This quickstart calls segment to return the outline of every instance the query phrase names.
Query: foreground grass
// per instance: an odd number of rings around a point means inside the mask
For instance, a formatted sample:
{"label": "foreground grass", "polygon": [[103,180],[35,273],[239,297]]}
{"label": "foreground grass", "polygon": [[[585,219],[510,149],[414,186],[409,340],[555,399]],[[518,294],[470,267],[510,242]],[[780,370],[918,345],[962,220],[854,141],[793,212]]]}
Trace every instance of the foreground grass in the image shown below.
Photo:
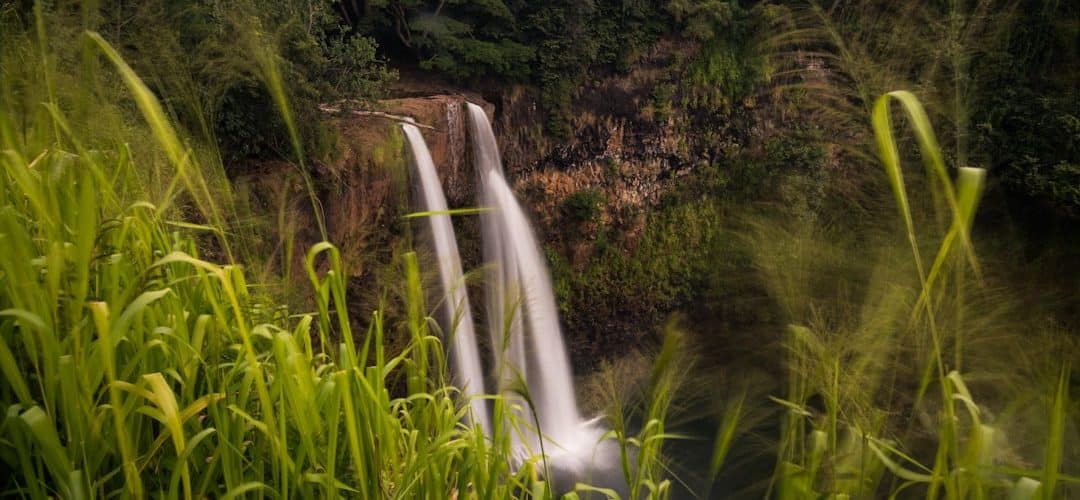
{"label": "foreground grass", "polygon": [[[492,398],[497,425],[492,439],[466,424],[467,407],[447,379],[443,342],[428,316],[415,253],[402,256],[404,291],[393,327],[378,309],[362,322],[348,316],[345,275],[337,248],[326,241],[309,249],[304,263],[315,311],[296,315],[248,283],[232,230],[228,184],[211,187],[204,153],[184,139],[155,95],[101,36],[91,32],[82,36],[84,80],[59,84],[53,64],[64,55],[53,51],[39,4],[33,32],[25,37],[9,36],[2,60],[5,79],[0,91],[0,246],[0,409],[0,468],[0,495],[36,498],[231,498],[235,497],[332,498],[551,498],[554,494],[540,478],[546,463],[538,456],[511,470],[509,433],[530,422],[515,422],[502,399]],[[633,490],[665,498],[668,484],[658,466],[666,398],[650,406],[650,423],[639,437],[620,427],[615,433],[623,445],[644,449],[622,461]],[[133,103],[129,113],[117,112],[117,128],[102,130],[81,121],[72,126],[69,115],[124,107]],[[296,134],[272,54],[258,53],[294,139]],[[658,370],[655,393],[667,392],[668,377]],[[607,491],[581,486],[581,494],[608,495]],[[216,250],[217,261],[199,255],[208,247]],[[134,152],[130,140],[149,139]],[[366,331],[353,332],[356,324],[368,324]]]}
{"label": "foreground grass", "polygon": [[[9,106],[2,115],[2,181],[0,194],[0,366],[3,376],[0,398],[5,414],[0,429],[0,462],[12,472],[3,479],[4,493],[34,498],[144,497],[189,498],[253,496],[317,498],[342,496],[448,498],[467,493],[481,498],[506,497],[513,488],[524,488],[488,441],[460,423],[463,410],[452,387],[443,383],[440,370],[445,369],[439,340],[429,334],[419,288],[410,288],[409,347],[393,357],[385,352],[383,319],[375,312],[362,342],[355,344],[343,301],[345,282],[335,247],[319,244],[308,253],[307,267],[318,311],[297,317],[251,293],[241,266],[201,260],[195,236],[220,231],[174,218],[178,211],[144,201],[122,202],[138,166],[124,149],[83,149],[54,104],[51,117],[28,129],[16,126]],[[97,47],[114,62],[177,175],[166,199],[182,199],[198,188],[198,171],[156,100],[103,40],[91,37]],[[407,394],[390,395],[398,378],[409,381]],[[416,275],[415,260],[408,260],[407,273]]]}
{"label": "foreground grass", "polygon": [[[886,234],[883,240],[863,237],[854,256],[837,241],[847,234],[826,243],[818,233],[758,228],[758,262],[774,295],[792,322],[784,341],[788,374],[784,396],[772,398],[783,409],[775,471],[766,494],[786,498],[826,497],[863,498],[1066,498],[1080,480],[1066,456],[1074,456],[1079,409],[1070,394],[1077,348],[1069,333],[1047,326],[1035,311],[1014,310],[1007,295],[988,286],[971,240],[971,226],[982,190],[984,171],[968,167],[949,172],[923,107],[911,92],[892,92],[878,99],[872,112],[877,151],[891,187],[903,240]],[[897,137],[914,138],[927,174],[903,171]],[[898,104],[911,135],[893,124],[892,102]],[[910,178],[918,179],[928,192],[909,192]]]}
{"label": "foreground grass", "polygon": [[[193,150],[182,141],[156,98],[104,40],[88,34],[89,57],[103,56],[116,70],[156,144],[157,160],[139,164],[127,141],[137,135],[120,133],[104,140],[70,129],[65,111],[71,104],[56,94],[43,21],[38,17],[38,43],[24,38],[22,47],[5,46],[5,81],[0,122],[0,242],[4,249],[0,261],[0,405],[5,410],[0,429],[1,494],[35,498],[162,497],[166,498],[299,497],[505,497],[532,487],[530,466],[513,473],[497,446],[462,424],[463,410],[454,388],[445,383],[441,342],[429,332],[417,279],[408,281],[407,347],[401,353],[386,353],[383,317],[373,312],[368,331],[354,337],[345,307],[345,278],[337,250],[327,242],[310,249],[306,262],[317,312],[297,316],[259,295],[247,284],[242,265],[201,260],[199,248],[210,243],[232,260],[222,215]],[[40,108],[27,117],[13,64],[35,62],[29,72],[44,77],[47,93]],[[147,168],[166,180],[157,197],[131,200],[131,193],[146,193]],[[405,259],[406,275],[418,276],[415,259]],[[390,394],[404,379],[405,393]],[[184,220],[191,213],[203,225]]]}

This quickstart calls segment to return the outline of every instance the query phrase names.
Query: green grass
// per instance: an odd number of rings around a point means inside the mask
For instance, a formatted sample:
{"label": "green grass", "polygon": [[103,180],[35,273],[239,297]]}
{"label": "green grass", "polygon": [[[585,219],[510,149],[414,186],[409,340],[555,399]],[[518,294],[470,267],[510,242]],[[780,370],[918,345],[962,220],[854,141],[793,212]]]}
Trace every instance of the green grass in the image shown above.
{"label": "green grass", "polygon": [[[157,98],[106,40],[90,31],[83,38],[89,59],[108,61],[86,85],[121,84],[121,103],[58,91],[48,82],[45,95],[25,93],[20,81],[5,78],[0,125],[0,245],[0,408],[0,464],[5,471],[0,496],[86,498],[219,498],[252,497],[468,498],[549,497],[553,494],[536,473],[544,468],[538,457],[511,471],[509,432],[522,424],[511,419],[490,440],[463,422],[467,406],[448,382],[444,347],[427,312],[416,255],[408,252],[399,261],[405,281],[400,299],[405,321],[388,321],[381,308],[366,318],[350,318],[346,300],[346,278],[338,248],[326,241],[311,247],[305,260],[314,311],[295,314],[249,284],[234,230],[231,206],[222,206],[207,181],[204,151],[183,136]],[[55,80],[45,23],[37,22],[37,40],[26,39],[21,51],[4,49],[4,75],[15,75],[15,65],[30,62],[29,76]],[[118,129],[90,136],[69,125],[65,109],[134,105]],[[654,466],[663,437],[652,426],[641,440],[652,450],[639,456],[630,481],[662,489],[666,483]],[[268,83],[289,123],[287,102],[270,53],[263,54]],[[24,104],[36,95],[46,113],[23,114]],[[139,136],[155,141],[134,155],[127,142]],[[205,246],[221,249],[217,263],[201,255]],[[496,416],[510,415],[504,400],[495,399]],[[401,350],[388,350],[392,338],[405,339]],[[154,179],[164,187],[146,189]],[[624,444],[636,437],[622,432]]]}
{"label": "green grass", "polygon": [[[366,498],[389,496],[451,497],[457,491],[474,491],[479,497],[504,497],[516,481],[488,443],[460,424],[462,408],[455,392],[437,373],[427,376],[426,366],[444,367],[439,341],[429,334],[425,317],[414,317],[409,326],[413,338],[404,352],[391,356],[384,351],[384,326],[377,311],[360,345],[354,345],[344,301],[344,277],[335,247],[319,244],[308,254],[308,267],[318,310],[313,314],[291,315],[275,304],[262,302],[250,292],[242,266],[203,261],[194,235],[205,228],[169,218],[176,212],[148,202],[123,204],[114,192],[126,188],[123,173],[138,168],[122,151],[87,150],[69,153],[56,143],[40,151],[4,141],[0,234],[5,250],[0,266],[0,358],[5,382],[0,393],[6,416],[0,429],[4,463],[17,473],[5,479],[6,494],[90,498],[114,496],[185,498],[251,496],[322,498],[351,492]],[[187,193],[199,187],[180,178],[199,174],[156,100],[102,39],[89,35],[116,65],[177,171],[177,189]],[[388,389],[399,376],[409,380],[408,394],[392,395]],[[407,300],[423,308],[414,286]],[[325,260],[326,272],[315,271],[319,259]],[[321,341],[313,348],[312,329]]]}
{"label": "green grass", "polygon": [[[1078,352],[1065,331],[1038,332],[1045,327],[1032,317],[1018,321],[1010,298],[989,286],[971,239],[971,226],[982,189],[983,171],[965,168],[950,173],[943,161],[931,125],[918,100],[909,92],[892,92],[877,99],[872,117],[879,155],[894,196],[902,241],[888,234],[855,238],[820,228],[787,230],[773,226],[757,227],[757,258],[770,291],[792,322],[785,337],[787,384],[782,396],[772,399],[783,410],[775,469],[768,493],[782,498],[829,497],[866,498],[1056,498],[1069,495],[1079,478],[1061,454],[1075,443],[1077,407],[1071,402],[1069,382]],[[906,177],[921,177],[903,170],[897,139],[913,137],[927,172],[921,179],[934,193],[909,193]],[[898,102],[912,131],[909,136],[893,125],[891,102]],[[938,207],[938,214],[920,215],[923,206]]]}

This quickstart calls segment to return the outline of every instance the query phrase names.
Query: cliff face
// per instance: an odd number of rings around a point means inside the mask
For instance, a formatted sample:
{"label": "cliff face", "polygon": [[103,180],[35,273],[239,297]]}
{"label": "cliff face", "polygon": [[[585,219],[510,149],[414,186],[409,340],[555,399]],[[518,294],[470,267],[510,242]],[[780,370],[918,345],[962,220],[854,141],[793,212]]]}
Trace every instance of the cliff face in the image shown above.
{"label": "cliff face", "polygon": [[[491,117],[509,179],[522,202],[531,211],[544,241],[568,248],[579,245],[601,226],[614,227],[631,238],[643,228],[646,211],[657,204],[678,178],[702,163],[714,160],[715,151],[706,148],[691,126],[692,118],[656,96],[656,90],[670,73],[671,61],[696,49],[691,43],[667,41],[659,43],[628,72],[589,82],[574,102],[570,136],[566,140],[553,139],[544,132],[545,117],[536,90],[520,86],[496,89],[481,96],[419,75],[406,76],[394,91],[399,97],[378,102],[374,112],[345,112],[329,118],[345,139],[340,157],[317,173],[325,179],[345,179],[351,190],[323,201],[328,214],[345,216],[356,213],[358,204],[371,206],[363,212],[381,210],[373,204],[387,202],[380,187],[364,188],[363,183],[380,179],[356,178],[357,173],[405,168],[400,157],[401,142],[397,125],[404,116],[417,120],[436,164],[450,207],[475,207],[475,175],[472,169],[464,102],[481,104]],[[587,234],[566,234],[564,222],[577,216],[567,205],[571,198],[585,194],[596,204],[584,226]],[[337,234],[351,241],[358,235],[343,229]]]}
{"label": "cliff face", "polygon": [[[451,208],[476,207],[475,184],[464,105],[469,101],[483,106],[492,119],[509,181],[536,225],[541,243],[566,263],[561,273],[581,273],[588,268],[601,240],[628,247],[645,231],[650,213],[683,177],[703,165],[720,161],[740,141],[727,129],[713,126],[716,119],[673,106],[671,68],[696,49],[693,45],[671,41],[659,43],[629,71],[590,81],[575,98],[568,139],[556,139],[545,133],[545,117],[537,90],[526,87],[500,87],[480,95],[426,80],[423,75],[404,78],[393,98],[378,102],[371,110],[328,113],[326,118],[342,139],[337,156],[313,168],[314,181],[332,241],[339,246],[351,280],[351,303],[361,319],[375,306],[378,293],[395,283],[377,272],[398,265],[393,256],[414,247],[404,215],[416,209],[409,202],[411,191],[400,124],[406,117],[415,120],[427,142]],[[614,357],[643,340],[657,326],[628,298],[649,290],[620,290],[616,296],[592,297],[590,291],[571,290],[571,295],[588,302],[567,322],[570,348],[578,368],[595,365],[596,353]],[[253,181],[265,193],[291,193],[288,221],[296,250],[291,267],[302,270],[303,250],[318,241],[310,202],[298,180],[286,174],[293,167],[281,166],[278,174],[263,172]],[[466,269],[481,265],[476,217],[457,217],[454,221]]]}
{"label": "cliff face", "polygon": [[[352,278],[350,288],[351,304],[358,318],[365,318],[377,304],[386,269],[393,264],[393,256],[404,249],[408,228],[403,216],[412,211],[405,148],[400,125],[406,118],[413,118],[422,132],[435,162],[451,208],[476,206],[474,182],[467,139],[464,106],[465,101],[477,103],[491,112],[494,107],[473,94],[441,94],[383,100],[375,111],[338,111],[327,107],[326,120],[329,128],[336,131],[340,139],[331,158],[309,166],[318,208],[325,222],[329,239],[339,248],[346,273]],[[288,267],[294,290],[306,290],[310,288],[304,270],[306,250],[321,240],[314,208],[299,169],[286,161],[261,162],[233,182],[245,196],[253,214],[260,215],[266,231],[273,234],[266,242],[284,242],[268,249],[266,257],[282,273]],[[293,297],[307,304],[310,298]]]}
{"label": "cliff face", "polygon": [[623,234],[631,237],[643,228],[645,211],[656,204],[677,178],[705,159],[686,135],[688,116],[663,107],[655,92],[668,73],[674,57],[694,50],[695,46],[673,42],[660,42],[629,71],[590,82],[581,92],[573,105],[570,137],[564,140],[551,139],[543,134],[544,116],[536,93],[520,87],[501,93],[498,102],[495,126],[509,174],[517,190],[537,216],[537,222],[548,241],[558,241],[572,246],[582,235],[566,235],[558,229],[569,208],[565,206],[571,197],[584,193],[597,202],[595,224],[619,227]]}
{"label": "cliff face", "polygon": [[[438,170],[448,203],[452,207],[475,206],[475,176],[472,170],[465,109],[466,101],[478,104],[491,116],[495,107],[476,95],[467,95],[463,93],[453,93],[414,97],[409,97],[383,100],[378,103],[378,108],[386,114],[413,118],[419,126]],[[375,128],[378,134],[377,115],[360,115],[348,120],[359,130]],[[351,144],[363,145],[366,141],[363,136],[346,137]]]}
{"label": "cliff face", "polygon": [[347,150],[330,171],[339,176],[355,161],[371,163],[365,150],[388,143],[393,116],[413,118],[420,124],[452,208],[476,205],[464,109],[465,101],[481,104],[491,117],[508,176],[519,196],[536,215],[539,228],[550,238],[560,239],[558,227],[562,204],[572,195],[588,190],[602,197],[598,222],[633,227],[644,209],[655,204],[676,179],[699,163],[711,159],[689,127],[690,117],[670,106],[656,91],[670,75],[673,59],[689,57],[697,47],[685,42],[661,41],[628,72],[588,82],[574,102],[569,137],[564,140],[552,138],[544,132],[545,117],[537,90],[524,86],[500,87],[485,91],[483,96],[448,84],[426,74],[407,74],[392,92],[398,97],[377,102],[374,113],[340,115],[333,118],[334,127],[343,132]]}

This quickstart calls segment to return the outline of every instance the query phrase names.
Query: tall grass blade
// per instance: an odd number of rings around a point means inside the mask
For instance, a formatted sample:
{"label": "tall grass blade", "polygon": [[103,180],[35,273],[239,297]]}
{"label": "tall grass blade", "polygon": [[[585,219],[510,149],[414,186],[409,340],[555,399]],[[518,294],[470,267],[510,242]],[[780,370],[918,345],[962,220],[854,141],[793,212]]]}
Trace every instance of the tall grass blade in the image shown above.
{"label": "tall grass blade", "polygon": [[1046,499],[1053,498],[1059,477],[1062,460],[1066,422],[1068,418],[1066,412],[1070,405],[1070,385],[1071,365],[1067,362],[1060,372],[1051,403],[1049,428],[1046,443],[1046,451],[1043,465],[1042,488],[1042,497]]}

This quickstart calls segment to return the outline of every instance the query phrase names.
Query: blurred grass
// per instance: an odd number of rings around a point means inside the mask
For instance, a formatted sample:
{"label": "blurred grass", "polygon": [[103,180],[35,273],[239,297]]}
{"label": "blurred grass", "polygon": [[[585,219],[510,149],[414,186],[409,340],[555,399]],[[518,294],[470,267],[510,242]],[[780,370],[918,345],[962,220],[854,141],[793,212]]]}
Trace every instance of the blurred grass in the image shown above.
{"label": "blurred grass", "polygon": [[[891,92],[876,100],[872,118],[879,156],[892,189],[902,242],[895,231],[868,231],[856,236],[842,233],[852,228],[882,226],[879,222],[844,224],[832,229],[804,223],[752,223],[750,244],[767,289],[791,323],[784,338],[786,387],[773,401],[782,409],[775,469],[766,495],[787,498],[821,497],[960,498],[1062,498],[1076,490],[1077,469],[1060,454],[1076,447],[1078,407],[1070,400],[1072,363],[1080,353],[1070,335],[1040,321],[1038,311],[1021,312],[1006,291],[991,287],[980,264],[971,241],[971,227],[982,189],[984,171],[971,168],[947,170],[927,116],[917,98],[909,92]],[[927,174],[904,172],[898,144],[916,144]],[[891,102],[899,102],[911,134],[893,125]],[[934,192],[908,192],[909,176]],[[923,214],[924,206],[939,210],[937,214]],[[901,251],[905,242],[909,248],[906,259]]]}

